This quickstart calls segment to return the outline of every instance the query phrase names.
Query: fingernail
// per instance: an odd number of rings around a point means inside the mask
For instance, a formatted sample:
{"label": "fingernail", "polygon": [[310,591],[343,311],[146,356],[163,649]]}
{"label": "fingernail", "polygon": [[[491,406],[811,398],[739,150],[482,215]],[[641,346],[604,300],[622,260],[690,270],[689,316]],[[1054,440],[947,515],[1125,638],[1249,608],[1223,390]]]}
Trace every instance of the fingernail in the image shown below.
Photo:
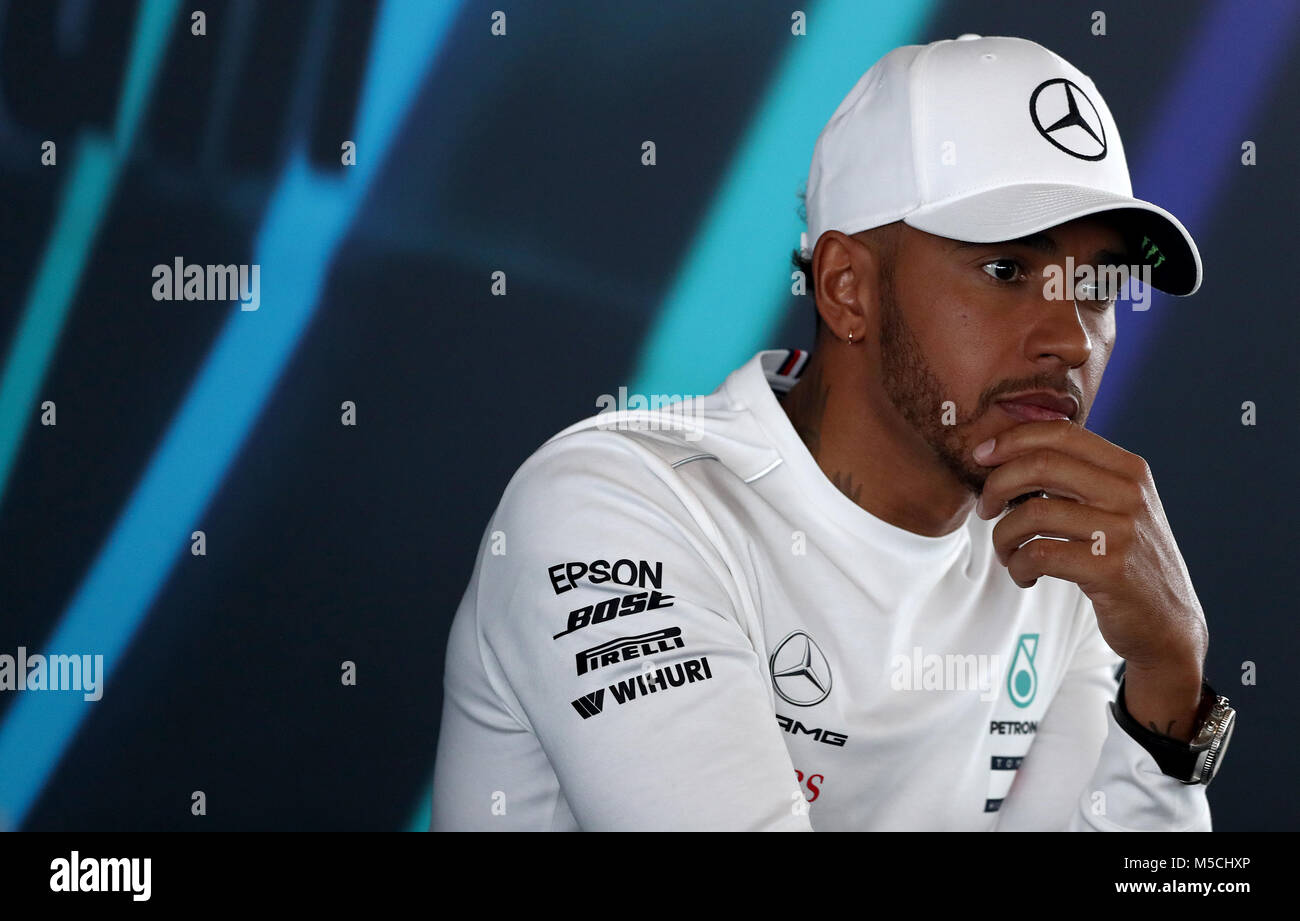
{"label": "fingernail", "polygon": [[992,454],[997,440],[994,438],[986,441],[976,447],[973,452],[975,460],[981,462],[990,455]]}

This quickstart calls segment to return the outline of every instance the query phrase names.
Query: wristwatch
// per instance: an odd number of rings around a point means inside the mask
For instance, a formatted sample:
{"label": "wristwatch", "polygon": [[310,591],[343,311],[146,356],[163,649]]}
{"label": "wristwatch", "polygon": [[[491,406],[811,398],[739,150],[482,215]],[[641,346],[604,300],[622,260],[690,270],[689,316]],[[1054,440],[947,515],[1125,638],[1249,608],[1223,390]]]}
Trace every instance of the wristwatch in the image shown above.
{"label": "wristwatch", "polygon": [[1202,695],[1196,718],[1196,730],[1190,743],[1157,733],[1141,726],[1127,711],[1124,694],[1125,680],[1121,677],[1115,701],[1110,704],[1117,723],[1152,755],[1162,772],[1186,784],[1209,784],[1216,774],[1228,747],[1235,725],[1236,711],[1230,707],[1228,699],[1217,694],[1206,680],[1202,680]]}

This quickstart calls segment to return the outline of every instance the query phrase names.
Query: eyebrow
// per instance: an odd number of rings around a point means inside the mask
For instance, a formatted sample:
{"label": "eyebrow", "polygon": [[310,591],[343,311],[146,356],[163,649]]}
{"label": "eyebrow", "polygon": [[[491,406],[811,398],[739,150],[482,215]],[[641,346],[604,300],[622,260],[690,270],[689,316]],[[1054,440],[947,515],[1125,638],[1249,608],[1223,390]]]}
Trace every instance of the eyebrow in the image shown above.
{"label": "eyebrow", "polygon": [[[1049,255],[1055,255],[1059,248],[1055,240],[1045,233],[1040,232],[1009,240],[984,243],[961,243],[955,248],[960,249],[967,248],[1021,246]],[[1126,263],[1128,254],[1105,248],[1094,253],[1091,264],[1110,265],[1121,265]]]}

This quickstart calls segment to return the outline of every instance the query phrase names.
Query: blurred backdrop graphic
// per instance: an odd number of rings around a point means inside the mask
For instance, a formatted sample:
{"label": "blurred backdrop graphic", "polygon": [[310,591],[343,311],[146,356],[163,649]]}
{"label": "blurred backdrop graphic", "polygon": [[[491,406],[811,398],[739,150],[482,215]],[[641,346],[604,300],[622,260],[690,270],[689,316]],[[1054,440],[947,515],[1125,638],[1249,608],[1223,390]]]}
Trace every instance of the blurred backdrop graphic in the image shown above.
{"label": "blurred backdrop graphic", "polygon": [[[791,294],[791,251],[799,245],[801,193],[817,133],[857,78],[889,48],[970,33],[1030,37],[1064,56],[1096,81],[1120,125],[1136,194],[1173,210],[1196,236],[1205,263],[1205,287],[1189,300],[1156,295],[1150,311],[1120,310],[1118,343],[1088,427],[1148,460],[1211,626],[1207,675],[1240,711],[1232,758],[1209,793],[1217,830],[1300,828],[1300,746],[1291,740],[1300,652],[1292,523],[1300,396],[1294,380],[1295,294],[1300,3],[1295,0],[1131,0],[1102,4],[1027,0],[811,0],[799,7],[767,0],[482,3],[445,0],[204,0],[0,0],[0,653],[102,655],[100,698],[73,692],[0,690],[0,828],[33,830],[420,829],[427,827],[446,634],[490,514],[514,469],[553,432],[596,412],[601,393],[708,393],[760,347],[812,346],[812,299]],[[256,299],[159,299],[157,270],[181,264],[258,266]],[[655,142],[657,163],[642,165],[644,141]],[[1256,404],[1257,425],[1241,424],[1246,401]],[[505,272],[507,295],[492,293],[494,272]]]}

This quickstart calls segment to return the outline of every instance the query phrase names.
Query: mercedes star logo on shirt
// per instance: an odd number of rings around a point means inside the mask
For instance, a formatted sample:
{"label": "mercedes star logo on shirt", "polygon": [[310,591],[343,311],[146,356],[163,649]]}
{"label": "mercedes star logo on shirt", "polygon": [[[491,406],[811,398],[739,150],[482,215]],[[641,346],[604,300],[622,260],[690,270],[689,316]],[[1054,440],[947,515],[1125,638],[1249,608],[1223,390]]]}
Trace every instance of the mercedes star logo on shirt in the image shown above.
{"label": "mercedes star logo on shirt", "polygon": [[807,633],[801,630],[796,630],[790,634],[777,646],[770,659],[769,665],[775,690],[782,699],[796,706],[813,706],[826,698],[831,690],[832,676],[826,657]]}

